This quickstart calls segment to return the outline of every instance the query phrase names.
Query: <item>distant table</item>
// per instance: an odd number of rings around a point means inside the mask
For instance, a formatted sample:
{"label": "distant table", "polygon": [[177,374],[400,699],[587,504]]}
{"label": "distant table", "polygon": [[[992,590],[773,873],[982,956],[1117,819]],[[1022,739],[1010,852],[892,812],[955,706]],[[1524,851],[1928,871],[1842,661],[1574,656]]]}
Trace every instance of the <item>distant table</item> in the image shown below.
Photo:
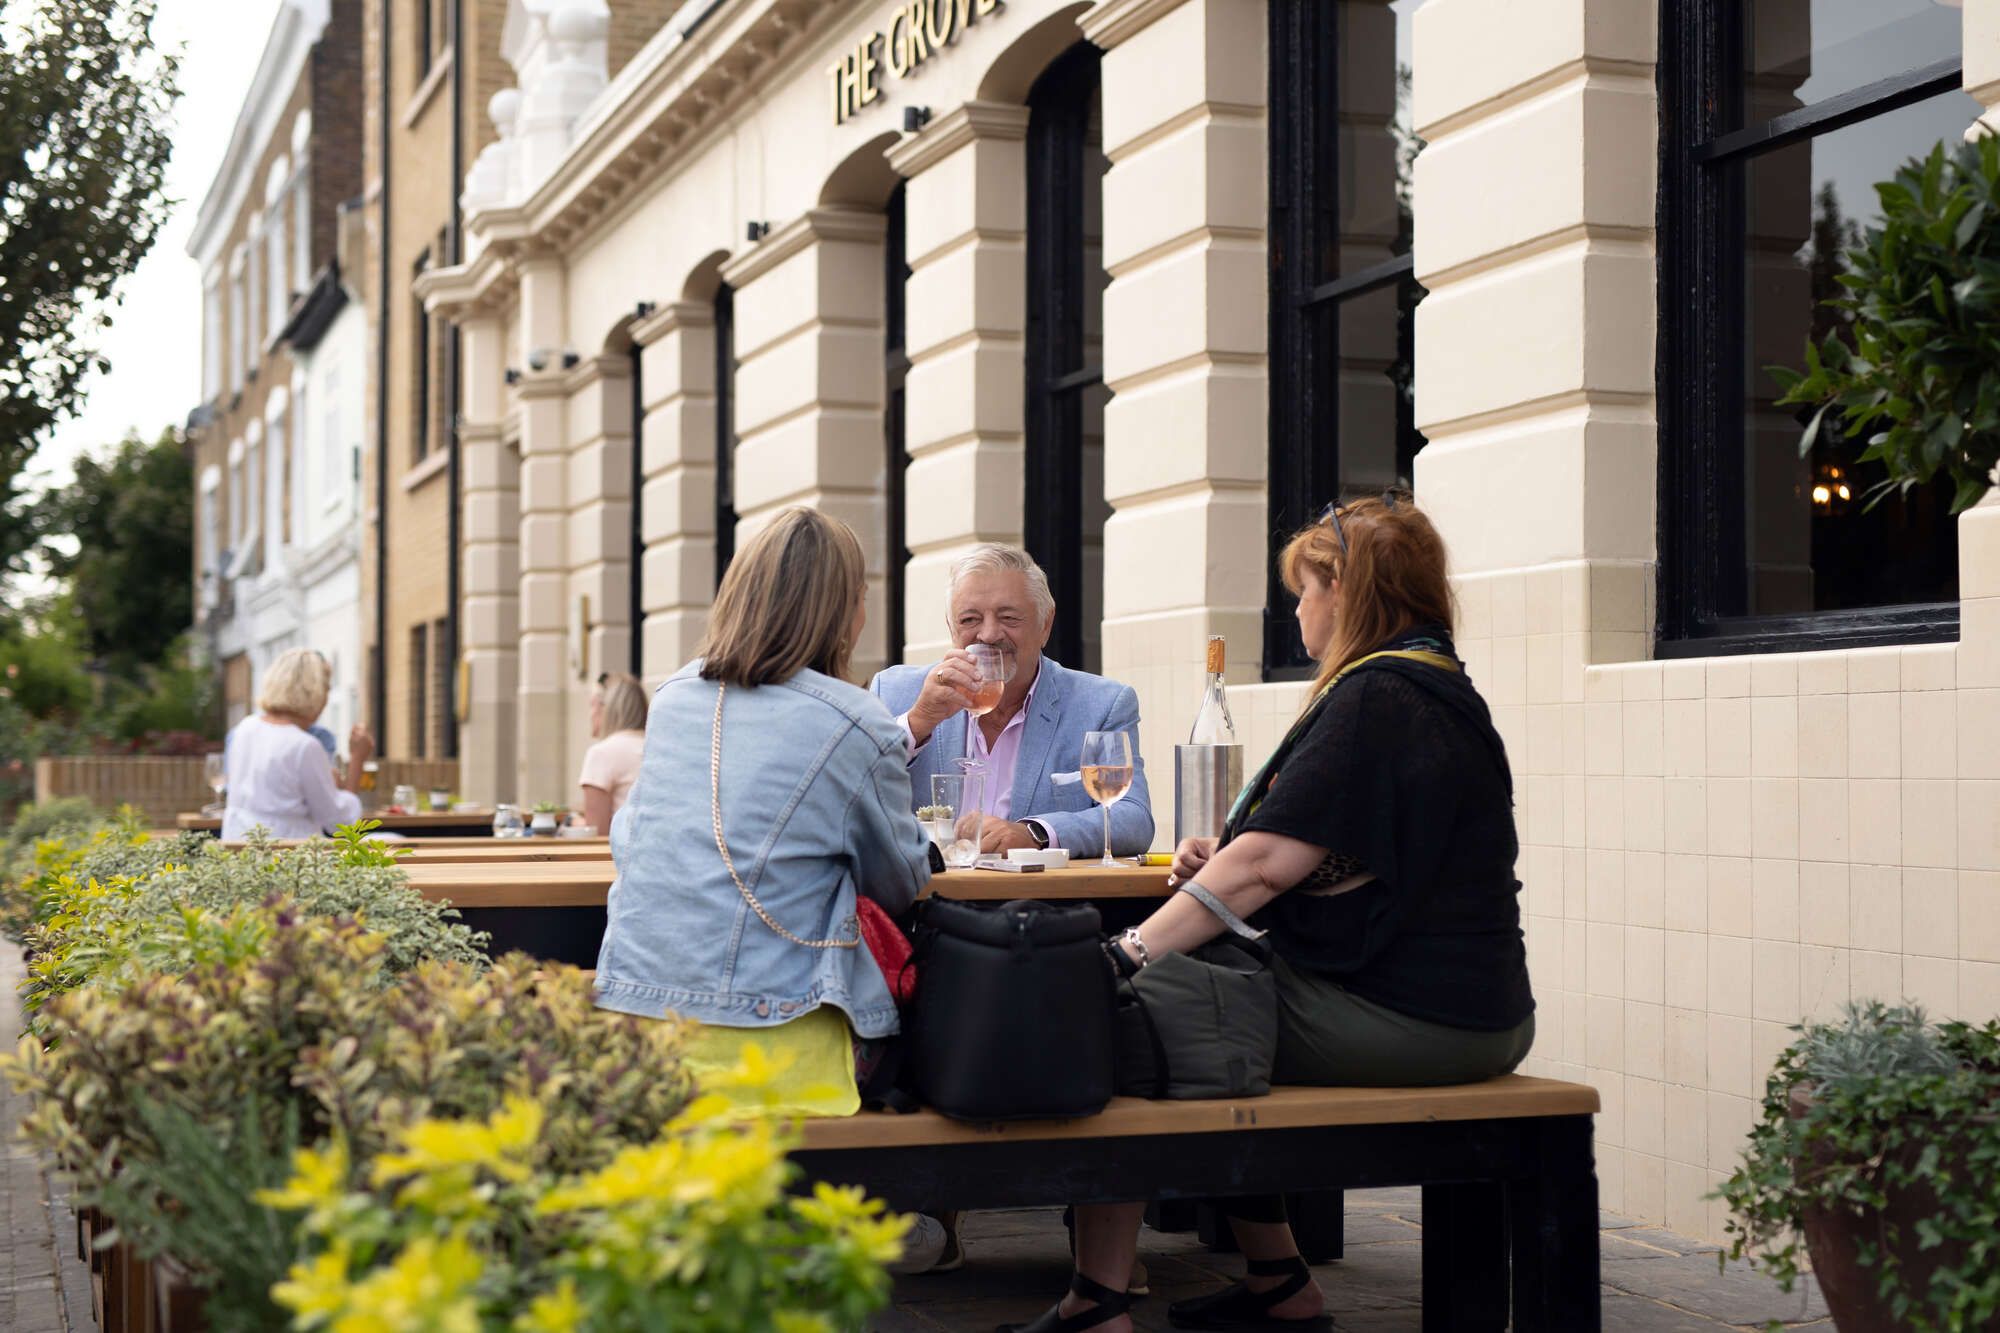
{"label": "distant table", "polygon": [[[382,831],[400,833],[410,837],[459,836],[484,836],[490,839],[494,811],[490,808],[393,814],[378,812],[364,812],[362,819],[378,821]],[[181,813],[177,821],[180,830],[220,832],[221,818],[196,813]]]}
{"label": "distant table", "polygon": [[[556,860],[407,860],[403,867],[412,885],[431,901],[449,900],[467,925],[491,934],[490,950],[496,954],[518,949],[539,958],[594,967],[605,926],[605,902],[616,870],[608,859],[586,858]],[[1096,900],[1109,925],[1141,919],[1152,903],[1168,896],[1166,868],[1125,865],[1110,869],[1089,865],[1026,873],[958,869],[932,877],[929,892],[958,900],[992,902],[1026,899],[1045,901]]]}

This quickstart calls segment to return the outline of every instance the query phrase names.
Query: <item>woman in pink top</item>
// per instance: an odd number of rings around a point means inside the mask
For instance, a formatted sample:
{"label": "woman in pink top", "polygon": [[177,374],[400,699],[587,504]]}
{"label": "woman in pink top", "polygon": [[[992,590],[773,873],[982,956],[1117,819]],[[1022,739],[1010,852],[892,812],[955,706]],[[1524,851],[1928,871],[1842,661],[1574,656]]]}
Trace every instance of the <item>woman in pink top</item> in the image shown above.
{"label": "woman in pink top", "polygon": [[580,778],[582,820],[600,834],[608,834],[612,817],[623,806],[640,771],[648,704],[643,686],[632,676],[620,673],[602,674],[590,698],[591,735],[598,738],[584,756]]}

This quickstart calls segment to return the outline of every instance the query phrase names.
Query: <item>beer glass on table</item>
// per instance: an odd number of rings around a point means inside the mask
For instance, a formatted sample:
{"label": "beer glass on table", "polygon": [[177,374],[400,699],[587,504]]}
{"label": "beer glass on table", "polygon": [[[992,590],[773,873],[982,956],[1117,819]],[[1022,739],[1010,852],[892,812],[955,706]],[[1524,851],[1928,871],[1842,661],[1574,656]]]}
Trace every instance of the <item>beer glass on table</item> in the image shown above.
{"label": "beer glass on table", "polygon": [[1080,771],[1085,790],[1101,807],[1103,819],[1104,849],[1099,865],[1109,867],[1119,864],[1110,851],[1109,805],[1124,796],[1132,784],[1134,773],[1133,755],[1129,736],[1123,731],[1102,732],[1092,731],[1085,734],[1080,757]]}

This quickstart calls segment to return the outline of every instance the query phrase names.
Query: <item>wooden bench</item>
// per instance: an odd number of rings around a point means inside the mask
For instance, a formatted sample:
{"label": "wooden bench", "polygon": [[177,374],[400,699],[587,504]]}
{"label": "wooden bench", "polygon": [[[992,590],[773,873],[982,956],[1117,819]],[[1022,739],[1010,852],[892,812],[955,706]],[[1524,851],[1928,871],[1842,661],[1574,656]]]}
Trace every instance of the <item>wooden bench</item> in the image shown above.
{"label": "wooden bench", "polygon": [[1066,1121],[963,1123],[928,1112],[808,1121],[795,1158],[810,1179],[860,1184],[900,1209],[931,1211],[1163,1199],[1225,1198],[1247,1194],[1410,1186],[1423,1190],[1422,1290],[1424,1330],[1544,1330],[1568,1333],[1600,1329],[1597,1195],[1592,1130],[1599,1094],[1586,1086],[1512,1074],[1480,1084],[1426,1089],[1280,1087],[1265,1098],[1174,1102],[1118,1098],[1098,1116]]}

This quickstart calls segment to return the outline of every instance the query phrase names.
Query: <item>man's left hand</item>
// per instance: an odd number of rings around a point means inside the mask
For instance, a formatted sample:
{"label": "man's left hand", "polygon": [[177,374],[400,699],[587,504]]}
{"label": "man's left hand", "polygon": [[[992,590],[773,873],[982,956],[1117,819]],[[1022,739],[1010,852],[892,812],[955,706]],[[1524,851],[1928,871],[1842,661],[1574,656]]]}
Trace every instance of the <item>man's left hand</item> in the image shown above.
{"label": "man's left hand", "polygon": [[1002,853],[1013,848],[1035,848],[1038,844],[1025,823],[988,818],[982,832],[981,853]]}

